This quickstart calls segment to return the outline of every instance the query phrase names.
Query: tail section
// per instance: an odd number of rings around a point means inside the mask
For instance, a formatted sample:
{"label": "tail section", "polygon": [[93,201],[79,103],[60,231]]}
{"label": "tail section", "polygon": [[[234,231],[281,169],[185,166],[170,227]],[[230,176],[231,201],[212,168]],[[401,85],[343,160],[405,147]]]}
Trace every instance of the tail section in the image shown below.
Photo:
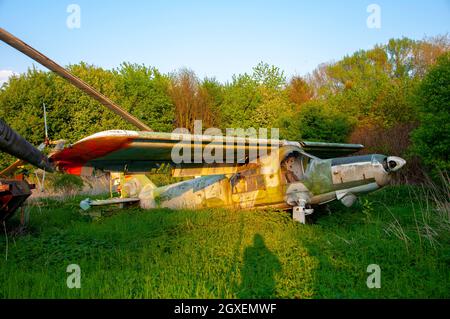
{"label": "tail section", "polygon": [[126,175],[120,172],[120,186],[121,184],[120,191],[122,198],[139,197],[139,195],[144,188],[153,190],[157,186],[144,174],[136,174]]}
{"label": "tail section", "polygon": [[156,207],[156,203],[154,197],[154,190],[158,187],[144,174],[138,174],[126,175],[122,173],[118,176],[120,176],[120,182],[121,188],[120,190],[122,198],[139,198],[140,207],[145,209],[154,208]]}

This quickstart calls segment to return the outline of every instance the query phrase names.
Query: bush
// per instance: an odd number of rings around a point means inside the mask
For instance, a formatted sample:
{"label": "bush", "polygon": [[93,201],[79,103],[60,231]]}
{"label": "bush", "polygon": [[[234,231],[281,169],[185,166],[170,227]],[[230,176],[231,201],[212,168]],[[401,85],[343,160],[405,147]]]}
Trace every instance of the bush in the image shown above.
{"label": "bush", "polygon": [[333,143],[345,142],[352,129],[352,126],[348,117],[343,114],[331,109],[322,103],[313,102],[309,102],[304,104],[300,112],[298,121],[300,134],[302,140],[307,140],[325,142],[335,142]]}
{"label": "bush", "polygon": [[65,193],[71,193],[83,190],[84,182],[79,176],[66,174],[56,174],[52,176],[51,180],[51,184],[54,191],[61,191]]}
{"label": "bush", "polygon": [[449,172],[450,168],[449,152],[450,148],[450,52],[440,58],[434,67],[432,67],[421,83],[417,93],[417,106],[419,113],[421,125],[413,132],[413,151],[420,156],[424,164],[430,168],[435,175],[437,171]]}

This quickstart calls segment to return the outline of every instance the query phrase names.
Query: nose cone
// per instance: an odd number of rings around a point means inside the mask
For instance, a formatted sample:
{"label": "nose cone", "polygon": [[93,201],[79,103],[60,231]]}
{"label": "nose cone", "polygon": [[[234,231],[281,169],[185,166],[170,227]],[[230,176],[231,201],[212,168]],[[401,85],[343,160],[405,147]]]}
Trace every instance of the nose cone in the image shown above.
{"label": "nose cone", "polygon": [[402,158],[395,156],[390,156],[386,158],[387,163],[387,167],[390,173],[391,172],[395,172],[402,168],[406,163],[406,161]]}

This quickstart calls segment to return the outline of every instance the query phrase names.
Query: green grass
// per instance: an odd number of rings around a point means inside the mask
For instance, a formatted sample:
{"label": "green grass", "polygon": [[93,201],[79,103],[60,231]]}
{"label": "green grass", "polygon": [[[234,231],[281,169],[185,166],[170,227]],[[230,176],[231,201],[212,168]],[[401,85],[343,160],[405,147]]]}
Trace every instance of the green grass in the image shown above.
{"label": "green grass", "polygon": [[[218,210],[184,211],[105,208],[93,210],[102,213],[99,219],[80,214],[78,203],[81,198],[75,198],[66,203],[48,200],[32,207],[28,234],[9,238],[7,261],[5,236],[0,236],[0,298],[7,298],[309,298],[450,298],[450,240],[447,222],[430,207],[421,207],[422,199],[406,187],[391,187],[362,198],[353,208],[347,209],[336,203],[316,213],[312,224],[300,225],[293,222],[287,213],[276,211],[234,211]],[[381,268],[381,289],[368,289],[366,284],[368,264],[378,264]],[[81,268],[81,289],[68,289],[66,267],[70,264],[78,264]],[[6,225],[11,229],[17,222],[17,216]]]}

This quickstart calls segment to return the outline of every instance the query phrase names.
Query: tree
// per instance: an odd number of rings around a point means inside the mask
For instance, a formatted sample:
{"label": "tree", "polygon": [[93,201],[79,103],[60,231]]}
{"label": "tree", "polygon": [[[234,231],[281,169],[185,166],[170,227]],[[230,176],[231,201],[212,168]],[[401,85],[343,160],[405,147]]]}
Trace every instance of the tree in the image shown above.
{"label": "tree", "polygon": [[192,70],[182,69],[180,71],[172,76],[169,93],[175,106],[175,123],[178,128],[186,128],[192,132],[194,129],[194,120],[201,120],[203,128],[212,127],[214,122],[214,115],[212,109],[212,105],[213,101],[209,95],[208,86],[202,86],[195,74]]}
{"label": "tree", "polygon": [[231,83],[227,83],[224,88],[224,97],[221,109],[222,117],[223,117],[222,128],[241,128],[252,127],[253,124],[252,117],[257,106],[260,105],[263,98],[261,93],[258,88],[258,84],[250,75],[246,74],[234,75]]}
{"label": "tree", "polygon": [[447,53],[440,57],[436,65],[430,69],[420,85],[417,94],[417,106],[420,118],[420,125],[413,133],[413,149],[421,158],[424,164],[428,166],[435,173],[439,170],[448,172],[450,168],[449,149],[450,151],[450,53]]}
{"label": "tree", "polygon": [[253,68],[253,73],[252,77],[257,83],[264,86],[269,89],[278,90],[282,88],[286,84],[286,79],[283,71],[279,68],[275,66],[262,62],[261,61],[258,65]]}
{"label": "tree", "polygon": [[313,95],[313,91],[309,85],[302,77],[298,76],[294,76],[290,81],[286,89],[288,94],[289,100],[297,106],[299,106],[308,101],[312,99]]}
{"label": "tree", "polygon": [[277,127],[281,117],[292,111],[292,106],[284,89],[286,83],[286,79],[283,71],[276,67],[260,62],[253,70],[252,74],[242,74],[233,76],[232,82],[226,85],[224,89],[224,98],[222,106],[223,128],[248,128],[252,127],[256,129]]}
{"label": "tree", "polygon": [[389,61],[392,67],[392,71],[391,76],[397,78],[404,78],[411,75],[410,71],[413,71],[413,65],[414,57],[413,55],[417,42],[405,37],[401,39],[391,39],[385,47],[388,55]]}
{"label": "tree", "polygon": [[337,143],[346,141],[352,129],[352,123],[350,118],[344,114],[339,112],[326,104],[326,101],[311,101],[304,104],[303,105],[301,110],[293,118],[284,118],[284,127],[281,134],[283,138],[297,141],[304,140],[324,142],[333,142]]}
{"label": "tree", "polygon": [[118,96],[118,103],[130,112],[139,118],[148,125],[155,131],[170,132],[174,129],[174,105],[168,93],[170,85],[170,78],[166,75],[161,74],[156,68],[148,67],[142,65],[123,63],[118,69],[114,70],[117,77],[116,83],[116,93]]}
{"label": "tree", "polygon": [[221,127],[222,120],[221,108],[224,98],[224,92],[223,85],[214,78],[206,78],[202,81],[201,86],[202,90],[205,92],[205,96],[207,100],[207,103],[213,115],[211,119],[211,125],[215,127]]}
{"label": "tree", "polygon": [[450,37],[447,33],[446,35],[444,35],[428,38],[418,42],[415,47],[414,56],[414,60],[413,62],[415,75],[421,78],[423,78],[427,72],[430,67],[434,65],[439,57],[445,53],[450,51]]}

